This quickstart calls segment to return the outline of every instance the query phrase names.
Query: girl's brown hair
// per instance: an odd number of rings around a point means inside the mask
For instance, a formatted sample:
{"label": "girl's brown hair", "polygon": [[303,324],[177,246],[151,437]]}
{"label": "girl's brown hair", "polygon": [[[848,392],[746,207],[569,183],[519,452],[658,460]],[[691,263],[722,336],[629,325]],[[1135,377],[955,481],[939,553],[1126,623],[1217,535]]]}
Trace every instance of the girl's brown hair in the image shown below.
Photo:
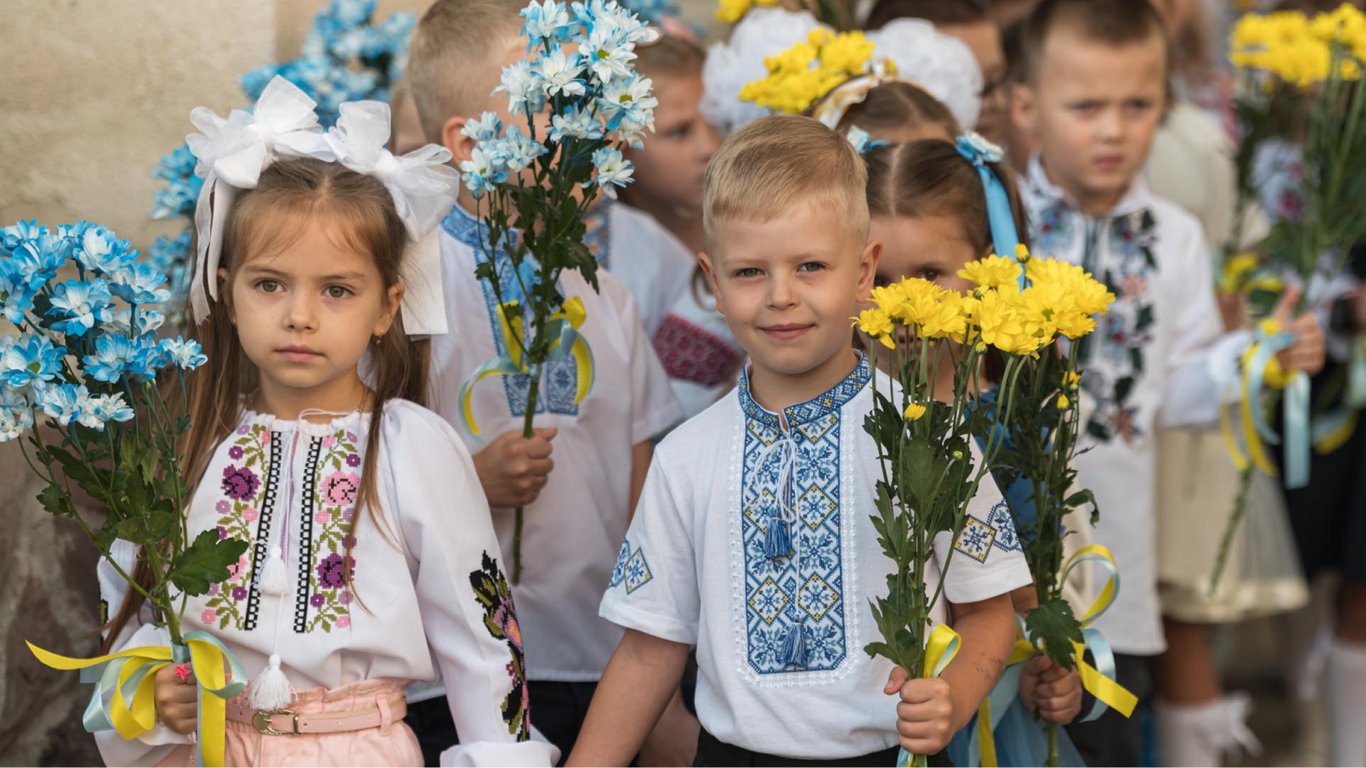
{"label": "girl's brown hair", "polygon": [[[891,134],[924,127],[940,127],[950,136],[957,136],[962,132],[957,120],[945,105],[922,88],[909,82],[898,80],[880,84],[869,91],[863,101],[848,108],[836,127],[837,132],[846,133],[851,126],[857,126],[875,139]],[[839,86],[821,98],[808,110],[808,114],[815,114],[822,104],[837,91]]]}
{"label": "girl's brown hair", "polygon": [[673,35],[665,34],[657,42],[639,45],[635,50],[636,54],[635,67],[641,74],[654,79],[677,77],[701,76],[706,55],[704,50],[695,42]]}
{"label": "girl's brown hair", "polygon": [[[337,163],[313,159],[279,160],[262,172],[257,188],[239,192],[224,221],[221,267],[227,271],[218,300],[207,318],[193,329],[208,363],[186,375],[186,408],[191,426],[178,445],[188,497],[192,498],[217,447],[235,429],[244,413],[242,396],[257,387],[258,372],[244,353],[230,312],[232,276],[250,254],[299,236],[307,223],[324,217],[335,226],[335,233],[360,252],[371,254],[386,291],[401,283],[401,263],[408,238],[389,191],[377,179],[352,171]],[[368,364],[370,395],[367,402],[371,420],[367,436],[357,502],[379,525],[378,458],[384,405],[393,398],[404,398],[422,405],[426,394],[427,342],[411,340],[404,331],[400,312],[384,336],[373,339]],[[107,651],[125,625],[141,609],[142,597],[132,588],[106,630],[104,643]],[[133,578],[146,588],[151,574],[140,560]],[[356,536],[348,536],[344,562],[350,562]],[[200,275],[203,280],[218,280],[217,275]],[[351,575],[348,567],[346,579],[349,587]]]}
{"label": "girl's brown hair", "polygon": [[[978,255],[986,255],[993,247],[983,181],[975,166],[960,154],[953,144],[938,139],[914,141],[906,144],[877,147],[864,154],[868,170],[867,197],[870,217],[920,217],[947,216],[958,222],[964,238]],[[1017,190],[1014,175],[1004,163],[988,163],[989,167],[996,173],[1006,191],[1020,241],[1025,243],[1028,231],[1026,215]]]}

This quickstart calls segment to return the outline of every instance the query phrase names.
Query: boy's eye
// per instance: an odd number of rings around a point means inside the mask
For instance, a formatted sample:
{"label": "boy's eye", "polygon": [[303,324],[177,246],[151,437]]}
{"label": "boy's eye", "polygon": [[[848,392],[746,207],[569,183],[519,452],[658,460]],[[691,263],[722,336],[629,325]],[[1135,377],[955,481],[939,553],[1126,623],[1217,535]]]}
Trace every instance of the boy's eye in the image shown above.
{"label": "boy's eye", "polygon": [[684,124],[670,128],[664,132],[664,137],[673,140],[680,140],[684,138],[690,133],[691,127],[691,123],[684,123]]}
{"label": "boy's eye", "polygon": [[891,284],[891,280],[882,274],[875,274],[873,283],[874,287],[884,287]]}
{"label": "boy's eye", "polygon": [[352,294],[351,290],[343,286],[335,285],[326,287],[325,293],[329,298],[338,299],[344,298]]}
{"label": "boy's eye", "polygon": [[942,275],[940,270],[933,268],[926,268],[921,271],[920,276],[924,279],[931,282],[937,281]]}
{"label": "boy's eye", "polygon": [[1072,106],[1072,110],[1079,113],[1089,113],[1093,112],[1098,108],[1098,104],[1093,101],[1084,101],[1075,103]]}
{"label": "boy's eye", "polygon": [[735,271],[734,276],[737,278],[751,278],[760,276],[762,272],[759,268],[750,267],[748,268],[743,268]]}
{"label": "boy's eye", "polygon": [[801,264],[798,268],[798,272],[814,272],[822,270],[826,268],[825,264],[818,262],[808,262]]}
{"label": "boy's eye", "polygon": [[1134,112],[1147,112],[1153,105],[1153,101],[1146,99],[1137,99],[1129,101],[1127,105],[1130,110]]}
{"label": "boy's eye", "polygon": [[282,286],[278,281],[271,279],[262,279],[255,282],[255,288],[260,291],[266,293],[274,293],[282,290]]}

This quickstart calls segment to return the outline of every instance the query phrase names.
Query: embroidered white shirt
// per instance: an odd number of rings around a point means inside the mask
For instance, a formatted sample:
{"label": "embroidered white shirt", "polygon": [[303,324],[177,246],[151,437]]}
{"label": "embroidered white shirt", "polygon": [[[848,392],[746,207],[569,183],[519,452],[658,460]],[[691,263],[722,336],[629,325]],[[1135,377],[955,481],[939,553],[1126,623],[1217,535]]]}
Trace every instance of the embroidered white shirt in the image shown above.
{"label": "embroidered white shirt", "polygon": [[[433,681],[440,675],[450,682],[448,700],[462,743],[447,750],[446,759],[467,764],[514,761],[550,765],[550,745],[517,739],[530,736],[520,633],[503,571],[505,567],[470,456],[453,429],[437,415],[408,401],[396,400],[386,405],[377,467],[382,513],[355,512],[370,414],[353,413],[322,423],[285,421],[249,412],[217,449],[188,508],[189,535],[215,528],[250,545],[224,582],[188,602],[183,629],[209,631],[232,650],[253,679],[266,669],[270,654],[279,653],[283,669],[294,689],[333,688],[373,678]],[[108,764],[156,764],[172,747],[126,742],[112,732],[95,735]],[[118,648],[168,643],[166,630],[135,622],[119,637]],[[288,581],[283,594],[270,594],[260,580],[273,547],[281,548]],[[127,584],[101,560],[101,587],[113,611],[117,609]],[[133,550],[124,542],[117,549],[127,566]],[[344,558],[346,543],[354,537],[350,564]],[[170,743],[154,733],[147,741]]]}
{"label": "embroidered white shirt", "polygon": [[[654,437],[681,419],[681,411],[639,320],[633,298],[610,273],[599,272],[600,293],[592,290],[577,273],[565,272],[560,283],[564,296],[582,298],[587,317],[580,331],[591,347],[596,370],[594,384],[582,403],[574,404],[578,373],[572,361],[546,364],[535,419],[537,427],[557,427],[552,456],[555,466],[537,500],[524,509],[521,583],[513,588],[525,637],[529,680],[597,681],[620,636],[620,629],[597,616],[597,605],[628,522],[632,447]],[[477,258],[484,258],[482,226],[457,206],[443,223],[442,252],[448,319],[453,334],[432,338],[432,375],[434,409],[454,425],[462,424],[456,397],[463,382],[484,362],[505,351],[503,338],[493,333],[493,290],[473,276]],[[528,388],[527,376],[487,378],[473,390],[472,410],[483,437],[490,440],[508,431],[521,432]],[[494,526],[506,557],[512,558],[514,510],[493,509]],[[483,449],[483,444],[462,428],[461,434],[473,454]]]}
{"label": "embroidered white shirt", "polygon": [[[874,482],[880,475],[876,446],[862,424],[873,403],[869,364],[863,358],[846,378],[825,394],[774,414],[751,400],[746,376],[732,393],[670,434],[658,447],[635,518],[622,546],[600,613],[616,623],[660,638],[698,646],[697,713],[703,727],[723,742],[761,752],[795,758],[832,759],[863,755],[896,745],[896,698],[882,694],[892,664],[868,656],[862,648],[879,637],[868,601],[883,592],[892,567],[877,542],[872,522]],[[943,595],[952,602],[975,602],[1032,583],[1007,508],[988,477],[969,506],[970,519],[948,572]],[[782,484],[795,511],[792,556],[775,559],[765,556],[764,542]],[[783,643],[796,624],[806,636],[805,665],[784,664]],[[927,584],[938,584],[939,566],[950,554],[950,535],[944,532],[935,541],[935,557],[927,571]],[[932,610],[932,622],[945,620],[942,600]]]}
{"label": "embroidered white shirt", "polygon": [[1100,513],[1094,539],[1112,550],[1124,579],[1116,602],[1096,624],[1118,653],[1153,655],[1165,650],[1156,587],[1156,426],[1196,426],[1214,423],[1236,372],[1236,357],[1251,341],[1247,332],[1223,333],[1215,298],[1211,259],[1198,221],[1188,212],[1148,191],[1145,183],[1137,179],[1108,216],[1089,218],[1049,179],[1036,156],[1021,189],[1033,229],[1034,255],[1057,258],[1080,265],[1110,287],[1117,299],[1082,348],[1083,387],[1096,400],[1076,462],[1079,484],[1095,491]]}
{"label": "embroidered white shirt", "polygon": [[735,339],[724,317],[717,311],[714,298],[707,290],[689,281],[689,286],[677,299],[653,337],[653,344],[670,379],[670,383],[683,408],[687,418],[697,415],[734,387],[746,355]]}
{"label": "embroidered white shirt", "polygon": [[585,242],[602,267],[612,274],[632,295],[648,338],[652,338],[660,327],[665,315],[687,288],[696,260],[676,237],[648,214],[625,204],[604,199],[597,203],[585,218],[586,229]]}

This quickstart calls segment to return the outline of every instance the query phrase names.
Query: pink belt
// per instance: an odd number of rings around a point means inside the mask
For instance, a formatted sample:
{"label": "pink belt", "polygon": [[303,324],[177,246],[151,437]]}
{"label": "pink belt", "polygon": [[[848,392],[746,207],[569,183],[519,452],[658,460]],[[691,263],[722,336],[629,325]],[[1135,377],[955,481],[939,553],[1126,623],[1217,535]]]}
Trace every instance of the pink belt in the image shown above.
{"label": "pink belt", "polygon": [[261,734],[268,735],[328,734],[356,731],[385,726],[403,719],[406,714],[406,700],[400,695],[389,701],[381,700],[373,707],[367,709],[337,712],[296,713],[290,710],[256,710],[230,701],[227,705],[227,719],[252,726]]}

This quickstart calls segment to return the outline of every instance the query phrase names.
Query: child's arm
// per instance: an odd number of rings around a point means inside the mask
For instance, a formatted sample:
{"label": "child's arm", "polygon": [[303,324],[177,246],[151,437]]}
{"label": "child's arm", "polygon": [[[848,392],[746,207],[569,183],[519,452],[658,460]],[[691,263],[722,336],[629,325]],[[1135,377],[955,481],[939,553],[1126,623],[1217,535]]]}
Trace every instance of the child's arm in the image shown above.
{"label": "child's arm", "polygon": [[1010,594],[1003,594],[980,601],[952,605],[953,627],[961,637],[958,654],[939,678],[908,679],[906,671],[899,667],[894,669],[884,692],[889,694],[900,693],[901,700],[897,707],[899,733],[902,747],[914,754],[932,754],[943,749],[957,731],[966,726],[1000,677],[1013,645],[1016,630]]}
{"label": "child's arm", "polygon": [[680,684],[690,647],[628,628],[605,669],[596,691],[583,727],[567,765],[626,766],[638,752]]}
{"label": "child's arm", "polygon": [[510,431],[499,436],[473,457],[474,465],[481,486],[490,506],[497,508],[510,508],[528,505],[535,501],[544,486],[553,467],[551,442],[557,433],[556,428],[536,428],[534,437],[525,439],[520,431]]}
{"label": "child's arm", "polygon": [[633,445],[629,504],[628,511],[628,521],[633,519],[653,456],[653,445],[649,440]]}

